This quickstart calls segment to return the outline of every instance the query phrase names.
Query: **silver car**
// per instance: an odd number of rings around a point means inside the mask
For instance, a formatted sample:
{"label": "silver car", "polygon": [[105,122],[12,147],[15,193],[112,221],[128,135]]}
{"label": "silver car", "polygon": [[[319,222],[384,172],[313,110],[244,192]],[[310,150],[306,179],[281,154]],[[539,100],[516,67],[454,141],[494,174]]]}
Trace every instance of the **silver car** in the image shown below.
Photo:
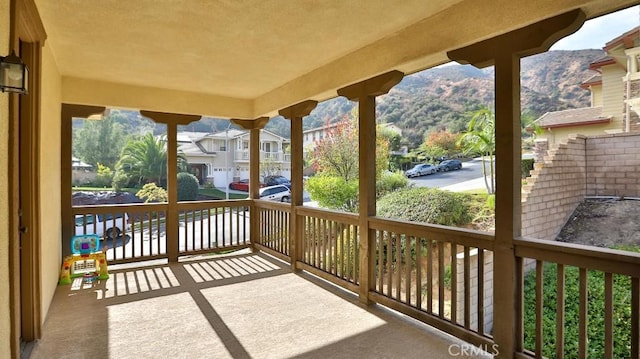
{"label": "silver car", "polygon": [[433,165],[429,164],[419,164],[408,170],[404,173],[408,178],[415,177],[436,173],[437,172],[437,168]]}

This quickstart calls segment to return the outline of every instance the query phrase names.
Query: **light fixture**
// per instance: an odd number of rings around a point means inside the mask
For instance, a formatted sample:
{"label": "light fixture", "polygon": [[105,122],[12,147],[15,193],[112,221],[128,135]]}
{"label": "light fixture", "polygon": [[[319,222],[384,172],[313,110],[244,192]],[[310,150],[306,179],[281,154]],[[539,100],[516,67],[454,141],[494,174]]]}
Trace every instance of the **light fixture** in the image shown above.
{"label": "light fixture", "polygon": [[0,92],[13,92],[21,94],[27,94],[28,68],[17,55],[12,51],[11,55],[4,57],[0,57]]}

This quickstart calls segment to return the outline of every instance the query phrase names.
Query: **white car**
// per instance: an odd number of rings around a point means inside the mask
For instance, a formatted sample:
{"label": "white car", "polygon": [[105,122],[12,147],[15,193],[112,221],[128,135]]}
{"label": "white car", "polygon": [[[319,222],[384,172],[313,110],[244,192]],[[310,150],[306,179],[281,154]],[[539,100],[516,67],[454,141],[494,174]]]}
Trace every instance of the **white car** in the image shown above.
{"label": "white car", "polygon": [[274,186],[264,187],[259,190],[260,199],[272,200],[276,201],[287,202],[291,199],[291,192],[289,188],[284,185],[276,185]]}
{"label": "white car", "polygon": [[123,229],[129,229],[130,227],[129,218],[127,214],[118,213],[114,215],[110,214],[105,215],[101,214],[93,215],[95,214],[79,215],[75,215],[75,235],[94,234],[109,239],[114,239],[119,237],[122,235]]}

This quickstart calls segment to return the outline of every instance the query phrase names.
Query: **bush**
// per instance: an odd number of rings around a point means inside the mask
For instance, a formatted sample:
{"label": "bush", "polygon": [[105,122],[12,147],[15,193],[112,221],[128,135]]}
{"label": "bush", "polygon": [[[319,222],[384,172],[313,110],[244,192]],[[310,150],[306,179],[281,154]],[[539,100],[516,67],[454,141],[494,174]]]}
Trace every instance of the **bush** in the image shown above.
{"label": "bush", "polygon": [[130,185],[131,179],[127,173],[121,170],[117,170],[114,175],[112,181],[112,186],[116,192],[120,192],[122,188],[129,187]]}
{"label": "bush", "polygon": [[[613,320],[614,358],[620,358],[629,357],[630,352],[631,328],[631,285],[629,276],[613,275],[613,282],[614,305]],[[589,357],[599,358],[604,357],[604,295],[604,272],[588,271],[588,324],[587,333]],[[566,266],[565,271],[565,331],[564,346],[565,358],[577,358],[579,333],[579,271],[577,267]],[[543,273],[543,351],[542,356],[555,359],[556,338],[555,333],[557,295],[556,294],[557,267],[555,263],[545,263]],[[535,308],[536,271],[531,271],[525,276],[524,285],[524,349],[535,350],[535,325],[536,321]],[[640,252],[640,248],[634,247],[635,252]]]}
{"label": "bush", "polygon": [[468,203],[471,201],[470,194],[458,193],[429,188],[407,188],[383,196],[377,203],[377,211],[379,216],[402,219],[411,221],[422,222],[451,226],[460,226],[470,223],[472,219]]}
{"label": "bush", "polygon": [[409,182],[402,172],[398,171],[393,173],[389,172],[386,172],[381,175],[379,180],[376,183],[376,187],[377,197],[380,197],[384,195],[402,188],[406,188]]}
{"label": "bush", "polygon": [[191,201],[196,200],[198,195],[199,187],[198,179],[194,175],[184,172],[182,172],[177,174],[178,192],[178,201]]}
{"label": "bush", "polygon": [[109,186],[112,182],[114,175],[113,171],[108,167],[98,163],[97,166],[97,170],[96,177],[93,183],[95,187],[105,187]]}
{"label": "bush", "polygon": [[526,178],[530,176],[530,171],[533,170],[534,166],[534,159],[522,159],[521,162],[522,178]]}
{"label": "bush", "polygon": [[340,177],[328,176],[313,176],[307,182],[307,190],[313,200],[318,201],[319,205],[327,208],[352,212],[357,212],[358,208],[358,187],[359,189],[358,179],[347,181]]}
{"label": "bush", "polygon": [[166,190],[161,187],[159,187],[154,183],[147,183],[135,195],[146,202],[144,203],[155,202],[168,202],[168,196]]}

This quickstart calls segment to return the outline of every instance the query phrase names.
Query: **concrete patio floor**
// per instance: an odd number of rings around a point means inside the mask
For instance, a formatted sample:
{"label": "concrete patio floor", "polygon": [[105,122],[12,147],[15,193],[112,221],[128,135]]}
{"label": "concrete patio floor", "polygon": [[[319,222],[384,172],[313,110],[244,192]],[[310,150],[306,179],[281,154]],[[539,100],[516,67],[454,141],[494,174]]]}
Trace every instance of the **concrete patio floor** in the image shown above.
{"label": "concrete patio floor", "polygon": [[43,329],[43,336],[33,350],[31,358],[308,358],[449,358],[453,356],[469,358],[482,356],[459,355],[460,349],[468,344],[407,317],[377,305],[367,307],[359,304],[356,296],[305,273],[293,274],[286,264],[265,254],[246,252],[242,254],[198,258],[177,263],[110,269],[110,279],[88,285],[78,278],[72,284],[58,287]]}

